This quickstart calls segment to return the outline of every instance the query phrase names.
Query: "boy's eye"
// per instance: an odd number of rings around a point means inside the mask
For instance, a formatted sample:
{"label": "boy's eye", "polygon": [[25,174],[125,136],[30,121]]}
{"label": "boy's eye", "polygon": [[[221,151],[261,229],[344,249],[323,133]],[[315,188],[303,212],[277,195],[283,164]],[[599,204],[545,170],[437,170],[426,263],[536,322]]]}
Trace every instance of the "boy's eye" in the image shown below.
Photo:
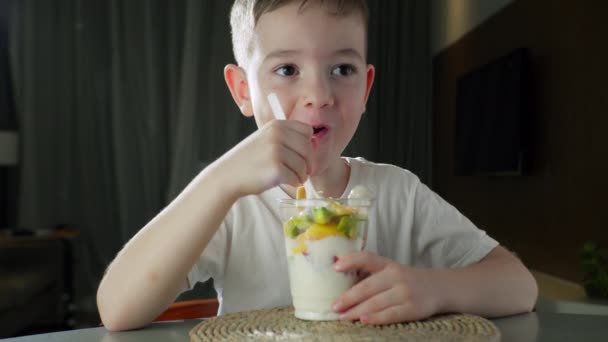
{"label": "boy's eye", "polygon": [[332,75],[339,76],[348,76],[354,73],[355,71],[355,67],[351,65],[345,64],[336,67],[331,71]]}
{"label": "boy's eye", "polygon": [[283,65],[276,69],[275,72],[276,73],[282,76],[292,76],[296,75],[297,71],[295,67],[292,65]]}

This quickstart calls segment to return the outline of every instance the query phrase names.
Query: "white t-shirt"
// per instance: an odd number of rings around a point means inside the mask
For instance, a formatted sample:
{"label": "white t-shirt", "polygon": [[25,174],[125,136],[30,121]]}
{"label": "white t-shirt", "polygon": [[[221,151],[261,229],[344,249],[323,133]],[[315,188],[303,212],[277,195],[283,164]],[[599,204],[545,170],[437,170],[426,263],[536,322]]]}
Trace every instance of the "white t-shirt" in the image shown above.
{"label": "white t-shirt", "polygon": [[[417,176],[408,171],[393,165],[373,163],[360,158],[343,158],[350,166],[350,177],[343,197],[356,185],[363,184],[369,188],[376,197],[375,205],[368,213],[368,233],[366,250],[389,258],[402,264],[420,268],[453,268],[466,266],[477,262],[499,244],[477,227],[452,206],[422,183]],[[243,197],[234,204],[216,233],[188,275],[189,286],[213,278],[220,305],[218,314],[290,305],[291,300],[282,225],[279,213],[278,199],[290,197],[279,187],[275,187],[261,194]]]}

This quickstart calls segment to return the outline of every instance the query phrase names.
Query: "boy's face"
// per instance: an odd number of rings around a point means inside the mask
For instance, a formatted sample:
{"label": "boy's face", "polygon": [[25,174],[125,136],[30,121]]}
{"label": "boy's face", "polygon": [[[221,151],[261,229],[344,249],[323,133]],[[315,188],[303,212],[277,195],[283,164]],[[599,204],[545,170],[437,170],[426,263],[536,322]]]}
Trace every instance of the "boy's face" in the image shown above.
{"label": "boy's face", "polygon": [[365,28],[361,14],[354,12],[345,16],[332,15],[320,5],[308,5],[300,11],[298,1],[262,15],[256,26],[251,57],[246,69],[246,77],[242,90],[246,95],[239,106],[245,115],[254,115],[258,128],[274,118],[267,99],[268,94],[274,92],[279,98],[288,119],[301,121],[313,127],[314,133],[312,140],[314,150],[312,175],[322,173],[331,162],[339,158],[355,132],[365,107],[374,74],[373,66],[365,64]]}

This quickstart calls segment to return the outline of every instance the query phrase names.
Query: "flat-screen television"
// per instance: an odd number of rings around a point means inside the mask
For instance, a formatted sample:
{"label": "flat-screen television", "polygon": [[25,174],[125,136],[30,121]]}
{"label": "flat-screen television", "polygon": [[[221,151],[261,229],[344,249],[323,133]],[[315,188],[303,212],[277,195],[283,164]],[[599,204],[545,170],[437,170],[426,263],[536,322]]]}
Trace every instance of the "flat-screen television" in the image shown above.
{"label": "flat-screen television", "polygon": [[458,80],[456,97],[454,158],[455,174],[464,176],[479,175],[508,176],[526,174],[529,146],[530,110],[530,65],[529,49],[519,48],[463,75]]}

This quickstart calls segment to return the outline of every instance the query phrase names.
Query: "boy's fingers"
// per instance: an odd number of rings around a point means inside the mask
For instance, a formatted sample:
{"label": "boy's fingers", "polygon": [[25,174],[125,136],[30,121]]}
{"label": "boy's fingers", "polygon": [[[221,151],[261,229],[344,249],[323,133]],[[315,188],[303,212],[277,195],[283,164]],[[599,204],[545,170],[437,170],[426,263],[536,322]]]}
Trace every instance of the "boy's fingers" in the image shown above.
{"label": "boy's fingers", "polygon": [[301,122],[290,120],[274,120],[267,124],[272,125],[271,129],[275,130],[275,133],[279,139],[278,142],[300,156],[304,160],[306,165],[303,169],[305,172],[305,177],[301,177],[303,182],[306,179],[312,164],[312,156],[313,150],[311,141],[312,131],[313,133],[312,127]]}
{"label": "boy's fingers", "polygon": [[310,125],[294,120],[272,120],[268,122],[267,121],[266,126],[270,126],[273,128],[278,128],[281,130],[292,132],[297,134],[297,135],[307,139],[311,138],[313,134],[313,129]]}
{"label": "boy's fingers", "polygon": [[368,312],[381,310],[389,305],[394,298],[388,297],[386,293],[390,291],[391,285],[388,281],[384,281],[382,275],[377,275],[369,277],[353,286],[342,295],[334,301],[333,309],[337,312],[341,312],[348,310],[345,314],[344,319],[356,319],[361,315]]}
{"label": "boy's fingers", "polygon": [[340,316],[341,319],[348,320],[361,319],[361,317],[368,316],[382,311],[396,304],[394,301],[394,296],[389,289],[373,296],[353,307],[349,310]]}
{"label": "boy's fingers", "polygon": [[306,138],[309,139],[311,138],[313,134],[313,127],[305,123],[295,120],[286,120],[286,122],[289,126],[291,128],[295,131],[299,133]]}
{"label": "boy's fingers", "polygon": [[340,258],[334,265],[334,269],[339,272],[358,271],[364,271],[372,274],[381,271],[388,263],[388,259],[365,251],[356,252]]}
{"label": "boy's fingers", "polygon": [[310,125],[294,120],[276,120],[271,123],[274,124],[279,125],[290,131],[295,133],[299,136],[308,140],[312,137],[313,133],[313,129]]}
{"label": "boy's fingers", "polygon": [[294,183],[281,177],[280,182],[284,184],[296,185],[305,181],[311,164],[312,145],[309,139],[293,128],[298,126],[302,131],[302,125],[306,126],[299,122],[289,122],[286,120],[274,120],[267,123],[264,129],[268,138],[268,143],[280,148],[271,153],[277,153],[271,156],[272,160],[279,161],[297,177],[298,181]]}
{"label": "boy's fingers", "polygon": [[282,180],[284,184],[297,185],[303,183],[307,177],[306,173],[307,169],[307,164],[306,160],[302,158],[299,154],[295,153],[287,147],[283,147],[283,150],[281,158],[285,167],[289,169],[293,175],[297,178],[295,183],[291,182],[285,182],[288,180]]}
{"label": "boy's fingers", "polygon": [[293,137],[292,139],[286,138],[286,141],[284,142],[285,146],[295,153],[299,155],[305,163],[305,167],[304,170],[308,171],[310,167],[312,162],[311,158],[312,154],[312,145],[309,140],[299,136],[297,137]]}
{"label": "boy's fingers", "polygon": [[419,319],[418,315],[406,304],[402,304],[400,305],[396,305],[390,306],[381,310],[377,312],[367,314],[363,314],[360,318],[361,322],[367,324],[387,324],[412,321]]}
{"label": "boy's fingers", "polygon": [[282,184],[288,184],[294,186],[298,186],[296,185],[301,184],[301,182],[295,173],[291,172],[289,172],[280,176],[279,183]]}

